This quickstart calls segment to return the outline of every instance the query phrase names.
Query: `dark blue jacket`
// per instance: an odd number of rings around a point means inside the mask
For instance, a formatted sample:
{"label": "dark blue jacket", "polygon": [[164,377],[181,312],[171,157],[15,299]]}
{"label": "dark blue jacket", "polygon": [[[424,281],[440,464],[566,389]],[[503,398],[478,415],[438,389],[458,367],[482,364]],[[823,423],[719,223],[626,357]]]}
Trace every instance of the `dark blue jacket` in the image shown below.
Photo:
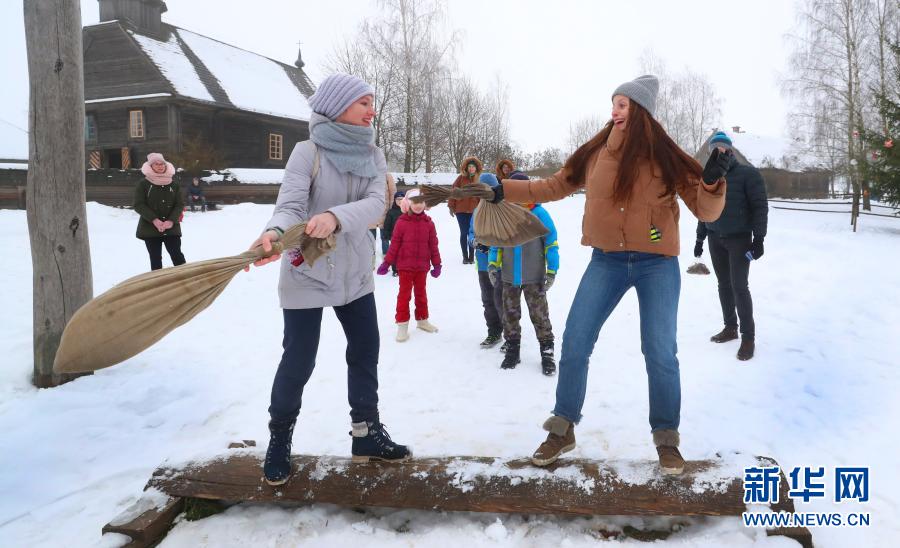
{"label": "dark blue jacket", "polygon": [[758,169],[752,166],[739,164],[733,156],[731,166],[725,176],[727,182],[725,206],[721,216],[714,222],[698,222],[697,231],[697,239],[701,241],[707,236],[707,232],[714,232],[721,236],[729,236],[745,234],[752,234],[754,238],[764,238],[767,232],[768,205],[765,183]]}

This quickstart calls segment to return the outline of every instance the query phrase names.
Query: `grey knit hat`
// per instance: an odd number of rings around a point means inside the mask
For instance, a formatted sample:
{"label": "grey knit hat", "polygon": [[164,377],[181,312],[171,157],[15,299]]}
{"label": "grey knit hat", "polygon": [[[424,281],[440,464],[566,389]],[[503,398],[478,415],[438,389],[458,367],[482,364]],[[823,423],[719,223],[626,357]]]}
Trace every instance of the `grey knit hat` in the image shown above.
{"label": "grey knit hat", "polygon": [[330,119],[334,120],[356,101],[362,97],[376,94],[372,86],[356,76],[340,73],[330,75],[320,84],[315,93],[308,100],[309,104],[313,111]]}
{"label": "grey knit hat", "polygon": [[628,97],[636,102],[649,112],[650,116],[655,116],[656,100],[659,88],[659,82],[656,76],[650,75],[642,75],[632,81],[624,83],[617,87],[611,96],[619,95],[623,95]]}

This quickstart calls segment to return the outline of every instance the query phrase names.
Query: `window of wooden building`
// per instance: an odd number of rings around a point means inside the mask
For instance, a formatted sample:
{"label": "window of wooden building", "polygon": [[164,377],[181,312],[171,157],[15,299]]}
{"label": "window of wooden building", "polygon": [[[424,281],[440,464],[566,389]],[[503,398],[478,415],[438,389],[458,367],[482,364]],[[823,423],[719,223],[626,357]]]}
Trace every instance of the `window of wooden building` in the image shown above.
{"label": "window of wooden building", "polygon": [[97,141],[97,124],[95,116],[93,114],[89,114],[85,116],[85,141],[89,143],[93,143]]}
{"label": "window of wooden building", "polygon": [[144,138],[145,134],[144,118],[144,114],[142,110],[131,110],[129,113],[129,134],[131,138]]}
{"label": "window of wooden building", "polygon": [[283,160],[283,135],[279,134],[271,133],[269,135],[269,160]]}

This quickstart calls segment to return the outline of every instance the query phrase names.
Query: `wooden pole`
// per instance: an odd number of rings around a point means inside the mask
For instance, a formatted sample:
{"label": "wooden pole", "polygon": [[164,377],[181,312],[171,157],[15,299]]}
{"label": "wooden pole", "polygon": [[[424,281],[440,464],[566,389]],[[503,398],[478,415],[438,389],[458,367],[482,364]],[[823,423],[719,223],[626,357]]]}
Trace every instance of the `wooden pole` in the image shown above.
{"label": "wooden pole", "polygon": [[64,327],[75,311],[92,297],[92,281],[85,201],[84,99],[82,35],[80,5],[79,0],[24,0],[24,16],[30,90],[29,117],[29,163],[26,206],[33,266],[33,320],[34,384],[39,387],[53,387],[70,380],[76,376],[53,374],[52,366]]}

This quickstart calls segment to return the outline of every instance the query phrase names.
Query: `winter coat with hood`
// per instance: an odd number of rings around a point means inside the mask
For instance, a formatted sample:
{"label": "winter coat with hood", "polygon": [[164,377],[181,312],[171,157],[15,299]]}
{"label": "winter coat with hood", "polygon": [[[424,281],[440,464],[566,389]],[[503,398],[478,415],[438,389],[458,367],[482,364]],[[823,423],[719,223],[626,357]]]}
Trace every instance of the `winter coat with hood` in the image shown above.
{"label": "winter coat with hood", "polygon": [[[136,237],[140,239],[159,238],[165,236],[182,236],[179,219],[184,208],[184,199],[179,184],[173,181],[169,184],[161,185],[154,184],[145,178],[140,181],[136,186],[133,198],[133,209],[140,217],[136,231]],[[152,222],[155,218],[164,221],[172,221],[173,226],[163,232],[159,232]]]}
{"label": "winter coat with hood", "polygon": [[394,227],[389,248],[384,260],[388,264],[394,265],[398,271],[429,271],[432,265],[437,266],[442,265],[438,247],[438,240],[434,223],[430,217],[424,213],[416,214],[411,211],[400,216]]}
{"label": "winter coat with hood", "polygon": [[339,226],[335,233],[336,245],[335,250],[316,261],[313,267],[304,261],[295,267],[291,262],[290,253],[285,253],[282,258],[279,282],[279,296],[282,309],[303,309],[345,305],[374,291],[372,260],[374,253],[374,239],[367,227],[377,220],[384,212],[386,165],[385,157],[377,146],[372,152],[378,173],[375,177],[363,177],[339,171],[323,152],[319,151],[319,171],[313,181],[311,177],[316,148],[312,141],[304,141],[296,144],[286,165],[284,177],[273,215],[266,225],[267,230],[277,227],[283,230],[323,212],[330,212],[337,218]]}
{"label": "winter coat with hood", "polygon": [[385,209],[380,219],[375,223],[369,226],[369,229],[375,229],[383,226],[385,221],[386,216],[390,209],[394,201],[394,195],[396,192],[396,184],[393,177],[390,173],[386,173]]}
{"label": "winter coat with hood", "polygon": [[501,270],[501,278],[503,282],[516,286],[544,283],[547,274],[555,276],[559,266],[559,251],[556,228],[548,212],[539,204],[530,204],[526,206],[549,230],[548,234],[519,246],[502,248],[492,247],[489,253],[489,264],[491,268],[497,268]]}
{"label": "winter coat with hood", "polygon": [[[580,188],[585,188],[585,211],[582,224],[582,244],[608,252],[631,251],[677,256],[680,252],[678,224],[680,209],[674,195],[661,196],[666,190],[658,167],[648,161],[640,166],[631,197],[627,203],[620,203],[614,199],[614,187],[619,165],[619,155],[624,139],[624,132],[613,126],[607,143],[589,161],[582,184],[575,187],[567,181],[568,171],[564,168],[547,179],[526,181],[503,180],[504,195],[507,200],[522,203],[547,202],[565,198]],[[701,221],[712,222],[720,216],[725,204],[726,183],[724,178],[712,185],[705,185],[698,178],[675,182],[676,191],[690,211]],[[651,238],[651,227],[655,227],[662,237]]]}
{"label": "winter coat with hood", "polygon": [[497,164],[495,168],[495,174],[498,180],[498,181],[504,179],[508,177],[508,175],[504,175],[502,169],[504,165],[509,167],[510,174],[516,170],[515,166],[511,160],[507,159],[501,159]]}
{"label": "winter coat with hood", "polygon": [[731,155],[729,168],[725,176],[728,182],[725,207],[720,217],[712,222],[699,221],[697,228],[697,240],[703,240],[709,231],[723,237],[752,234],[755,239],[765,238],[767,232],[768,204],[765,183],[759,170],[752,166],[740,164],[734,155]]}
{"label": "winter coat with hood", "polygon": [[[483,170],[483,163],[474,156],[465,158],[460,165],[460,174],[451,186],[459,188],[478,183],[480,175]],[[449,199],[447,202],[452,213],[473,213],[480,200],[477,198],[465,198],[463,199]],[[470,177],[467,170],[468,164],[474,162],[476,166],[476,172]]]}

